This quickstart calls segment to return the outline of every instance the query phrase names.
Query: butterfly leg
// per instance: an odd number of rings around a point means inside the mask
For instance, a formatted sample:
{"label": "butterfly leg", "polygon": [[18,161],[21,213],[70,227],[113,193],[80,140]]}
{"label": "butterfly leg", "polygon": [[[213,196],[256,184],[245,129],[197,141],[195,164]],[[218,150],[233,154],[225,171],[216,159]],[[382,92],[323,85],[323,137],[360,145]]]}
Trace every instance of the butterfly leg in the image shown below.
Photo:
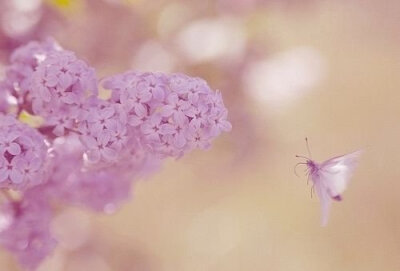
{"label": "butterfly leg", "polygon": [[296,164],[294,168],[294,172],[297,177],[299,177],[299,176],[296,171],[297,166],[302,165],[306,165],[306,163],[300,162]]}
{"label": "butterfly leg", "polygon": [[313,193],[315,192],[314,189],[314,183],[313,186],[311,188],[311,198],[313,198]]}

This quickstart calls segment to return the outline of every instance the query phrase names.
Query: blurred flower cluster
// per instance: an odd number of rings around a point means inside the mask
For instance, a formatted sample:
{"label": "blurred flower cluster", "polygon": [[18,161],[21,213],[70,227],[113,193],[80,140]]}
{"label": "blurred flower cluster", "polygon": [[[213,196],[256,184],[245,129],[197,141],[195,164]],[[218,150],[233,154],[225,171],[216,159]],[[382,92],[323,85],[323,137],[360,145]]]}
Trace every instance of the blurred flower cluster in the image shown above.
{"label": "blurred flower cluster", "polygon": [[0,233],[0,244],[16,256],[20,263],[28,269],[35,269],[40,263],[55,247],[56,241],[50,234],[49,225],[54,213],[54,204],[70,204],[89,208],[96,211],[111,213],[125,200],[129,198],[132,182],[157,170],[162,160],[169,157],[178,158],[196,148],[205,149],[209,147],[213,139],[225,131],[230,131],[231,125],[227,120],[227,112],[219,92],[212,91],[204,80],[180,74],[172,74],[130,71],[98,80],[94,70],[72,52],[61,48],[52,38],[42,42],[31,42],[15,50],[10,57],[10,63],[5,70],[5,77],[0,83],[0,186],[4,195]]}
{"label": "blurred flower cluster", "polygon": [[[0,50],[7,55],[15,48],[22,44],[46,34],[50,28],[54,28],[62,18],[47,5],[45,0],[33,0],[29,1],[21,0],[10,0],[8,1],[0,1]],[[0,58],[2,57],[0,53]]]}

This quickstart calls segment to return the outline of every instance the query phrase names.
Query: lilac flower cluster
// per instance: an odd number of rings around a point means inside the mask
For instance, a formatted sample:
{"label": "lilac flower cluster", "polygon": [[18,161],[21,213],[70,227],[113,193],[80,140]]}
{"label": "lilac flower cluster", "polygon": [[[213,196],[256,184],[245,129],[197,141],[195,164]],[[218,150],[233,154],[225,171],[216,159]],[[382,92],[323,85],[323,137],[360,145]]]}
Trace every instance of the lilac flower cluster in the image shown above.
{"label": "lilac flower cluster", "polygon": [[23,189],[42,183],[45,177],[45,166],[48,148],[46,144],[44,136],[34,129],[18,121],[12,115],[0,115],[0,187],[4,188]]}
{"label": "lilac flower cluster", "polygon": [[52,216],[52,211],[48,201],[40,199],[36,193],[41,192],[34,188],[24,196],[21,201],[12,201],[5,203],[2,207],[0,216],[2,223],[0,230],[0,242],[4,248],[11,252],[24,267],[29,270],[34,270],[40,262],[44,260],[55,247],[57,242],[52,236],[50,232],[50,224]]}
{"label": "lilac flower cluster", "polygon": [[195,148],[208,148],[213,138],[217,137],[222,131],[229,131],[231,126],[227,119],[227,111],[223,104],[220,93],[212,91],[204,80],[198,78],[194,78],[181,74],[166,75],[161,73],[142,73],[129,71],[123,74],[110,77],[105,79],[103,84],[104,88],[111,90],[111,101],[120,107],[125,116],[129,133],[136,135],[142,145],[159,157],[179,157]]}
{"label": "lilac flower cluster", "polygon": [[231,126],[227,119],[227,112],[220,93],[212,91],[204,80],[180,74],[144,73],[130,71],[103,79],[99,84],[95,71],[71,52],[63,49],[51,39],[44,42],[32,42],[14,51],[10,59],[10,64],[6,69],[6,76],[0,83],[0,188],[6,197],[1,212],[5,222],[0,225],[0,244],[16,256],[20,263],[33,271],[55,246],[55,241],[49,232],[49,224],[54,211],[51,207],[53,203],[72,204],[111,214],[129,197],[133,182],[159,169],[162,160],[169,157],[177,158],[196,148],[206,149],[221,132],[230,130]]}
{"label": "lilac flower cluster", "polygon": [[[16,98],[20,108],[25,108],[29,105],[24,104],[28,90],[30,89],[30,79],[32,74],[38,66],[41,61],[43,61],[50,52],[61,50],[61,48],[54,41],[50,39],[44,42],[31,42],[26,45],[16,49],[10,57],[10,64],[6,70],[6,75],[4,80],[0,82],[0,97],[11,97]],[[0,104],[7,104],[7,100],[3,100]]]}

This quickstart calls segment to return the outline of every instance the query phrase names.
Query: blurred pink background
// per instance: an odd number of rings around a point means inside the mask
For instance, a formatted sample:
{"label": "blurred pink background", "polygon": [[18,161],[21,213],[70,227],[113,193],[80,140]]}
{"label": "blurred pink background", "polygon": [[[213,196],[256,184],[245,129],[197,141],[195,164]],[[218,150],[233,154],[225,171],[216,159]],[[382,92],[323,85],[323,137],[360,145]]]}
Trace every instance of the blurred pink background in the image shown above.
{"label": "blurred pink background", "polygon": [[[54,220],[53,231],[60,243],[55,253],[40,267],[39,271],[129,271],[195,271],[199,270],[222,271],[261,271],[400,270],[400,168],[398,164],[400,160],[400,2],[371,0],[332,1],[304,0],[216,0],[210,1],[78,0],[0,0],[0,75],[13,48],[32,39],[42,39],[52,35],[65,48],[74,51],[98,70],[101,77],[131,69],[147,71],[181,72],[205,78],[213,89],[221,89],[233,127],[232,132],[218,139],[209,151],[195,151],[182,159],[168,161],[154,177],[137,183],[132,200],[113,216],[100,215],[72,208],[63,209]],[[364,154],[341,203],[334,203],[328,227],[320,227],[320,212],[317,197],[311,198],[306,176],[299,178],[293,173],[295,154],[306,154],[304,139],[309,136],[313,157],[320,161],[358,149],[364,149]],[[14,261],[6,252],[0,251],[0,270],[11,271],[18,270]]]}

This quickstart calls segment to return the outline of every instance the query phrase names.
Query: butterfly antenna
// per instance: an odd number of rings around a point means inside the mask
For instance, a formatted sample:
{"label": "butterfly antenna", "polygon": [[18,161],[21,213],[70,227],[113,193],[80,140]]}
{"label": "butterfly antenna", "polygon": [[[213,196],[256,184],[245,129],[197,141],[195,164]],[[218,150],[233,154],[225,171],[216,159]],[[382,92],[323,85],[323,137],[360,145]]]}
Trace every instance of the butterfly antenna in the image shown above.
{"label": "butterfly antenna", "polygon": [[305,138],[307,150],[310,158],[312,158],[311,152],[309,146],[308,138],[307,137]]}
{"label": "butterfly antenna", "polygon": [[304,156],[296,155],[294,156],[297,158],[303,158],[309,160],[309,158]]}

